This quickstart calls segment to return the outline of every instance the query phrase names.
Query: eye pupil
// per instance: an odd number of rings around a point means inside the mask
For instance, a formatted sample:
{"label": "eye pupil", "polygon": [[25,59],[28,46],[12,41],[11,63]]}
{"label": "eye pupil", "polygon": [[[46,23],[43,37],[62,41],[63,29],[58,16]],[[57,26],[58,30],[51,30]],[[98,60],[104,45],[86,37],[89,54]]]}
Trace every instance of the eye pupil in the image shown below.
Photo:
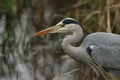
{"label": "eye pupil", "polygon": [[62,24],[61,23],[61,27],[64,27],[66,25]]}

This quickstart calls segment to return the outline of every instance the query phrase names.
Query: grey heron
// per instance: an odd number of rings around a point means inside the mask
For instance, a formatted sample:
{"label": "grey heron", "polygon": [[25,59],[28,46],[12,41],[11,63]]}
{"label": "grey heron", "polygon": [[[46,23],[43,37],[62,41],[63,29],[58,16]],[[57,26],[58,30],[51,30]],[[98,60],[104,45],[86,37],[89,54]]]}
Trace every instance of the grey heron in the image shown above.
{"label": "grey heron", "polygon": [[[49,28],[43,30],[36,33],[35,32],[35,36],[38,36],[49,33],[68,33],[67,37],[66,35],[62,42],[62,46],[65,52],[67,52],[70,56],[78,61],[81,61],[89,65],[94,68],[98,69],[103,75],[104,73],[104,71],[112,73],[115,77],[120,77],[120,35],[111,33],[102,32],[98,32],[90,34],[83,39],[83,29],[81,25],[75,19],[71,18],[66,18],[62,20],[57,24],[56,25]],[[75,44],[79,42],[79,41],[83,40],[80,46],[73,46],[73,44]],[[73,34],[68,34],[71,33]]]}

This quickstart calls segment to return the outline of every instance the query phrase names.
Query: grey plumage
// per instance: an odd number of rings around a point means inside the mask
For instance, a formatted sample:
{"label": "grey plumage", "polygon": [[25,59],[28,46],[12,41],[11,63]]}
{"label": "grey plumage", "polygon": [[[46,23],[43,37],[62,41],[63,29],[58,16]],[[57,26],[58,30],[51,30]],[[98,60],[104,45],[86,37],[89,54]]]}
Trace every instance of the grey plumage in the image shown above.
{"label": "grey plumage", "polygon": [[100,64],[106,67],[116,68],[120,69],[120,36],[116,34],[109,33],[105,33],[99,32],[98,33],[94,33],[89,35],[84,39],[82,44],[80,45],[85,47],[83,48],[85,48],[91,45],[94,45],[94,47],[93,47],[91,55],[93,60],[94,60]]}
{"label": "grey plumage", "polygon": [[[95,45],[94,46],[92,50],[91,57],[92,55],[92,60],[103,67],[104,67],[109,70],[109,71],[114,73],[115,75],[120,77],[120,35],[115,34],[111,33],[110,33],[96,32],[98,33],[94,33],[89,35],[84,39],[82,44],[80,45],[85,47],[83,48],[85,48],[91,45]],[[116,70],[116,74],[115,72]]]}

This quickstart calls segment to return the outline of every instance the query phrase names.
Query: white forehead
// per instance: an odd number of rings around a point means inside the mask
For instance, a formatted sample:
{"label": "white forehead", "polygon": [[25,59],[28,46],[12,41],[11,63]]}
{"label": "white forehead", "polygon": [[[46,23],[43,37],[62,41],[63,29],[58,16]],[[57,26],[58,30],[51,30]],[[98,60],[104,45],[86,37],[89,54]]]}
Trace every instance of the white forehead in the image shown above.
{"label": "white forehead", "polygon": [[64,23],[61,21],[55,25],[60,25]]}

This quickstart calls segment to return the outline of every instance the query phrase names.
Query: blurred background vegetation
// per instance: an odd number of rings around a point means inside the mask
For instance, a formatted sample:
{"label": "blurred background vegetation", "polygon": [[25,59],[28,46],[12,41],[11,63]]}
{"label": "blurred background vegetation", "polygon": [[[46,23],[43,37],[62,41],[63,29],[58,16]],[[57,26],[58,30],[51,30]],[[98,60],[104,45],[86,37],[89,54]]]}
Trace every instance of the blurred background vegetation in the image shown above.
{"label": "blurred background vegetation", "polygon": [[[64,18],[69,17],[75,18],[77,20],[85,27],[84,32],[85,36],[91,33],[100,31],[105,32],[111,32],[115,33],[120,34],[120,0],[0,0],[0,80],[54,80],[103,80],[103,77],[100,75],[96,75],[96,74],[90,67],[85,64],[77,62],[70,57],[65,53],[64,52],[61,47],[61,41],[63,37],[63,33],[62,35],[58,34],[41,36],[40,38],[33,37],[33,34],[38,31],[48,27],[55,24]],[[75,70],[77,71],[72,71]]]}

